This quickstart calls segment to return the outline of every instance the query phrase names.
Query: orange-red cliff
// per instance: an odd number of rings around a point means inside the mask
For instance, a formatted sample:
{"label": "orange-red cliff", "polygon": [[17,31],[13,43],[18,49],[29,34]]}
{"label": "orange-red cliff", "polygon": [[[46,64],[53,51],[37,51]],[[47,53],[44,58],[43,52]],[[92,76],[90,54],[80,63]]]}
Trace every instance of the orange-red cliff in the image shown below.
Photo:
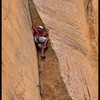
{"label": "orange-red cliff", "polygon": [[2,3],[2,100],[40,100],[40,92],[39,87],[36,86],[40,83],[39,82],[38,67],[37,54],[33,38],[31,27],[32,24],[31,21],[29,10],[28,0],[7,0],[3,0]]}
{"label": "orange-red cliff", "polygon": [[[2,1],[2,100],[41,100],[39,84],[39,75],[38,66],[37,53],[34,42],[32,34],[31,25],[32,25],[31,21],[31,17],[35,19],[37,26],[43,22],[49,30],[49,47],[45,54],[47,57],[44,62],[40,58],[39,60],[40,66],[45,65],[45,72],[40,75],[45,75],[44,83],[45,81],[44,94],[45,100],[98,100],[98,22],[98,5],[96,0],[38,0],[33,0],[34,5],[35,3],[36,9],[31,7],[32,12],[30,17],[28,0],[18,0],[20,1],[15,0],[9,1],[11,0]],[[39,15],[35,15],[38,11]]]}
{"label": "orange-red cliff", "polygon": [[97,100],[98,98],[98,2],[95,0],[33,0],[33,1],[42,20],[46,25],[49,30],[49,35],[51,42],[51,44],[57,56],[58,60],[60,64],[60,71],[63,79],[65,83],[70,96],[71,96],[72,100]]}

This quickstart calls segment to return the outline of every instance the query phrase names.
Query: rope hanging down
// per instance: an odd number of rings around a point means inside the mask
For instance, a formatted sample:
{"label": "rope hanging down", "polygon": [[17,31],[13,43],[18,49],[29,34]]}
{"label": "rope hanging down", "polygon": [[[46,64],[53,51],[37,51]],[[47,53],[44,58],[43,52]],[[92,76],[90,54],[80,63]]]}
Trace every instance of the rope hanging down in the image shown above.
{"label": "rope hanging down", "polygon": [[[43,61],[42,59],[41,65],[40,67],[39,58],[39,52],[37,52],[38,61],[39,73],[39,80],[40,90],[41,100],[44,100],[44,91],[45,85],[44,78],[45,66],[44,61],[45,63],[45,58]],[[41,70],[41,68],[42,68],[42,69]]]}

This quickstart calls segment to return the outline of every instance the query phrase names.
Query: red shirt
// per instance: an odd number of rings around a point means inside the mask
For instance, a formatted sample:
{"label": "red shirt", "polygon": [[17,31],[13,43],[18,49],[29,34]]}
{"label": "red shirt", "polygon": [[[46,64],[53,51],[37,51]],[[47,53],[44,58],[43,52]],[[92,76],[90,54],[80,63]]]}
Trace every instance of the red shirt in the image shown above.
{"label": "red shirt", "polygon": [[34,33],[32,33],[36,35],[34,36],[43,36],[42,33],[41,35],[37,29],[34,29]]}
{"label": "red shirt", "polygon": [[34,31],[33,35],[34,34],[36,36],[47,36],[49,34],[40,34],[38,30],[33,26],[33,25],[32,23],[32,28]]}

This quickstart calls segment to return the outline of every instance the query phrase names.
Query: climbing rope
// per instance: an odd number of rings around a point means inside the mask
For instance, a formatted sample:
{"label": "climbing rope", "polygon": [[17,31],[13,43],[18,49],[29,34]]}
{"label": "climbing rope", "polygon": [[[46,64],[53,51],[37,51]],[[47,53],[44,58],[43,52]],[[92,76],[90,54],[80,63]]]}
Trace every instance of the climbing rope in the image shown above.
{"label": "climbing rope", "polygon": [[[37,51],[38,62],[39,72],[39,80],[40,90],[41,100],[44,100],[44,90],[45,86],[44,77],[45,67],[45,63],[44,65],[45,61],[45,60],[46,59],[42,60],[41,65],[40,67],[39,58],[39,51]],[[41,70],[41,68],[42,68],[42,69]]]}
{"label": "climbing rope", "polygon": [[43,80],[43,91],[42,89],[43,93],[43,100],[44,100],[44,93],[45,83],[44,78],[45,66],[44,61],[45,63],[45,59],[41,62],[43,62],[43,76],[42,74]]}

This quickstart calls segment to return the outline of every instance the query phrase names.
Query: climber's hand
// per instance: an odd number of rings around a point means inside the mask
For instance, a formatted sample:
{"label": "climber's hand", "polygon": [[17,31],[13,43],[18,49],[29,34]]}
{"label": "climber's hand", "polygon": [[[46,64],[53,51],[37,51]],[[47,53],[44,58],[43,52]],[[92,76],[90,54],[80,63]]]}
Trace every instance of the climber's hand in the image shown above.
{"label": "climber's hand", "polygon": [[48,31],[47,34],[48,36]]}

